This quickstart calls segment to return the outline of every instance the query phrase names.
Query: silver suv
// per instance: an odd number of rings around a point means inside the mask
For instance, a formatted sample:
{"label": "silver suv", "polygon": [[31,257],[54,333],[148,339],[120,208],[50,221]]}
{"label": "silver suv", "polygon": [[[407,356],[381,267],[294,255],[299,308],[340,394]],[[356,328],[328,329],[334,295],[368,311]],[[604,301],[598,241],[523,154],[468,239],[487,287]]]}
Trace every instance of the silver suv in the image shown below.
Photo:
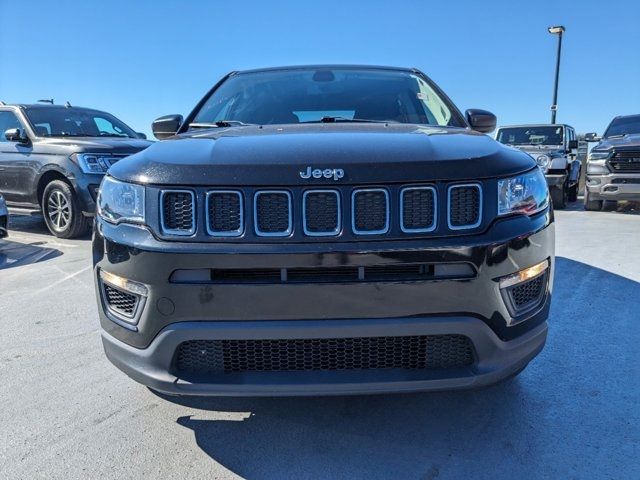
{"label": "silver suv", "polygon": [[578,157],[578,142],[574,128],[565,124],[532,124],[528,125],[504,126],[499,128],[496,133],[496,139],[501,143],[515,147],[531,155],[546,176],[554,208],[559,209],[565,208],[567,202],[573,202],[577,200],[581,163]]}

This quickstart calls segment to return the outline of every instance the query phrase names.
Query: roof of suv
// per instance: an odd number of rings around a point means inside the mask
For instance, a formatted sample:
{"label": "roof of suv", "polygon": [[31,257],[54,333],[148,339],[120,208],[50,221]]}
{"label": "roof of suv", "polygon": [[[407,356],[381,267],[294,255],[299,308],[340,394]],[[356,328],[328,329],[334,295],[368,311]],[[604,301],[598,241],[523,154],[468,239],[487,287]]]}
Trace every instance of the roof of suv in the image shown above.
{"label": "roof of suv", "polygon": [[508,125],[504,125],[497,127],[497,129],[506,128],[528,127],[535,127],[562,126],[571,128],[575,128],[571,126],[571,125],[559,123],[553,124],[538,123],[534,124],[526,124]]}
{"label": "roof of suv", "polygon": [[233,72],[237,74],[252,73],[284,70],[329,69],[343,69],[366,70],[386,70],[395,71],[414,72],[418,70],[415,68],[398,67],[388,66],[366,65],[337,64],[314,64],[310,65],[301,65],[287,66],[271,67],[251,69],[237,71]]}

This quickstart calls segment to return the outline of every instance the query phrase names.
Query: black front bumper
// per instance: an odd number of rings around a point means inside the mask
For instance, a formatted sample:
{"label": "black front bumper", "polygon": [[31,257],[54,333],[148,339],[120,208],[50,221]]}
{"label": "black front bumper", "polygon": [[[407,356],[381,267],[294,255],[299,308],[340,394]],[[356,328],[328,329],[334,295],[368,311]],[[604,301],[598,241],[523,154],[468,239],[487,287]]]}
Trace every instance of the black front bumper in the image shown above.
{"label": "black front bumper", "polygon": [[[102,298],[99,304],[104,346],[110,360],[134,379],[163,392],[187,394],[266,395],[353,393],[447,389],[491,384],[523,367],[543,348],[553,279],[554,251],[554,229],[551,211],[530,218],[519,216],[497,221],[487,233],[474,236],[398,242],[368,242],[333,244],[241,245],[200,244],[157,241],[146,229],[128,225],[113,226],[98,220],[94,233],[93,252],[98,295],[101,299],[99,269],[146,285],[149,291],[135,327],[126,326],[106,310]],[[301,339],[456,334],[471,338],[476,355],[473,365],[447,370],[407,371],[392,370],[323,372],[247,372],[210,376],[196,381],[184,379],[175,369],[175,351],[183,341],[222,339]],[[418,262],[428,264],[465,264],[473,266],[473,278],[399,282],[389,281],[337,283],[258,284],[174,283],[168,281],[174,271],[207,268],[301,268],[397,265]],[[515,324],[499,288],[498,279],[547,259],[550,263],[544,300]]]}

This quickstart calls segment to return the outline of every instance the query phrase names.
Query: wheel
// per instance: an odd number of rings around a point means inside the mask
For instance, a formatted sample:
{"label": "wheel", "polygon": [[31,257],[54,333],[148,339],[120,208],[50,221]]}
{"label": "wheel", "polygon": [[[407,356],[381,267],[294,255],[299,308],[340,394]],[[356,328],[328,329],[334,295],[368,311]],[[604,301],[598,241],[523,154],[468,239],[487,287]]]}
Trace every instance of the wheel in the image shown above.
{"label": "wheel", "polygon": [[603,203],[602,209],[605,211],[613,211],[617,210],[617,201],[613,200],[604,200]]}
{"label": "wheel", "polygon": [[47,226],[51,233],[57,237],[67,239],[77,237],[87,232],[89,224],[89,219],[83,216],[78,200],[76,195],[68,184],[60,180],[54,180],[47,185],[44,190],[42,200],[42,212]]}
{"label": "wheel", "polygon": [[569,186],[567,197],[569,202],[573,202],[577,201],[578,193],[578,183],[577,183],[570,187]]}
{"label": "wheel", "polygon": [[603,201],[601,200],[594,200],[590,198],[589,190],[585,189],[584,202],[584,206],[585,210],[590,211],[598,211],[602,210],[603,205]]}
{"label": "wheel", "polygon": [[565,208],[567,200],[567,190],[564,186],[562,187],[552,187],[550,190],[551,198],[553,205],[554,209],[560,210]]}

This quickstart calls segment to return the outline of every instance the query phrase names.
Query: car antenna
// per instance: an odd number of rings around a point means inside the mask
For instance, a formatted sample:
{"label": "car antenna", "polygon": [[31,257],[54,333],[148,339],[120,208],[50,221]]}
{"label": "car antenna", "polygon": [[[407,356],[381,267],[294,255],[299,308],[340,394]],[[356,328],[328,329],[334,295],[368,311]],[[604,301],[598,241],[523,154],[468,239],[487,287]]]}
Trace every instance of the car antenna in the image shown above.
{"label": "car antenna", "polygon": [[71,108],[72,106],[68,100],[65,104],[66,109],[67,108]]}
{"label": "car antenna", "polygon": [[54,104],[54,99],[52,98],[50,99],[41,99],[37,101],[40,103],[48,103],[52,105]]}

